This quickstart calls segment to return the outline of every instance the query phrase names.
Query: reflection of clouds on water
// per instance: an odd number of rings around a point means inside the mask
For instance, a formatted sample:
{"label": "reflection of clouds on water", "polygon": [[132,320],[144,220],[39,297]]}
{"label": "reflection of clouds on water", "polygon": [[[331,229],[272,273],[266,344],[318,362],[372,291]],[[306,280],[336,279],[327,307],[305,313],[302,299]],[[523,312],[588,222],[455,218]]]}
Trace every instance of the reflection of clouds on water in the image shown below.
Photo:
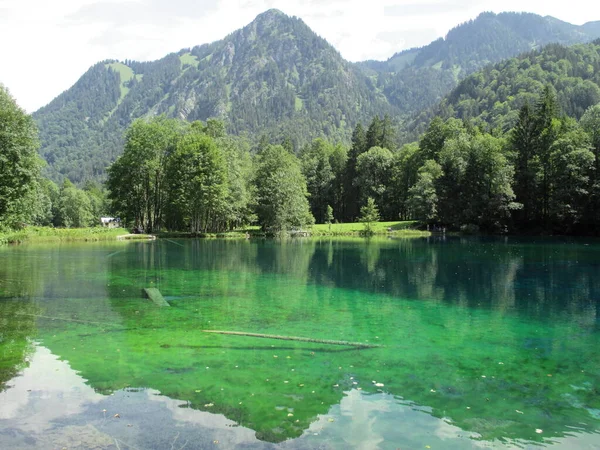
{"label": "reflection of clouds on water", "polygon": [[[16,429],[25,441],[28,436],[39,439],[42,435],[60,445],[86,442],[107,443],[116,438],[122,443],[134,438],[136,445],[160,442],[157,436],[176,429],[181,433],[181,444],[201,432],[205,444],[218,440],[221,448],[274,448],[272,444],[258,441],[253,430],[239,426],[222,415],[187,408],[186,402],[169,398],[154,390],[120,391],[113,396],[103,396],[94,392],[76,372],[72,370],[67,362],[60,361],[46,347],[36,346],[28,368],[10,382],[10,388],[0,394],[0,429]],[[457,428],[399,401],[389,394],[366,395],[356,389],[348,392],[340,404],[332,407],[328,414],[319,417],[300,438],[280,443],[276,447],[293,449],[312,448],[313,444],[325,448],[344,448],[363,449],[386,448],[391,444],[404,446],[441,444],[446,448],[476,447],[476,442],[469,440],[468,435]],[[109,409],[111,418],[114,410],[120,411],[124,422],[133,422],[128,435],[119,436],[118,421],[103,422],[99,413],[103,408]],[[35,443],[31,442],[32,447],[37,447],[40,443]],[[90,413],[96,411],[91,421]],[[124,405],[125,396],[129,405]],[[143,430],[144,437],[137,433]]]}
{"label": "reflection of clouds on water", "polygon": [[230,448],[235,446],[257,442],[254,431],[247,428],[237,426],[236,422],[228,419],[223,414],[213,414],[208,412],[187,408],[187,402],[172,399],[168,397],[160,395],[159,391],[150,390],[145,391],[149,400],[163,404],[172,414],[172,418],[176,421],[199,425],[210,430],[214,433],[219,436],[219,442],[223,448]]}
{"label": "reflection of clouds on water", "polygon": [[[189,408],[187,402],[169,398],[154,390],[120,390],[109,396],[97,395],[66,362],[60,361],[46,347],[36,346],[28,368],[19,376],[9,382],[10,388],[0,394],[0,448],[36,449],[41,448],[146,448],[210,448],[218,442],[218,448],[271,449],[355,449],[359,450],[409,448],[478,449],[482,448],[527,449],[540,448],[523,442],[478,441],[478,434],[466,432],[445,420],[434,417],[429,407],[416,405],[386,393],[367,394],[363,391],[353,390],[346,392],[340,404],[332,406],[327,414],[318,416],[301,437],[276,444],[259,441],[252,430],[238,425],[221,414],[214,414]],[[596,448],[597,436],[582,434],[576,436],[552,440],[552,449],[579,449]],[[120,412],[120,419],[112,417],[115,412]]]}
{"label": "reflection of clouds on water", "polygon": [[430,448],[460,449],[489,447],[489,443],[475,441],[477,436],[424,412],[422,407],[417,407],[384,393],[369,395],[357,390],[348,391],[340,404],[332,407],[330,413],[312,424],[303,437],[309,442],[326,441],[329,448],[349,448],[363,450],[385,448]]}
{"label": "reflection of clouds on water", "polygon": [[0,420],[18,421],[18,428],[25,431],[40,432],[51,427],[53,420],[67,416],[81,413],[85,404],[99,402],[104,396],[95,393],[76,372],[72,370],[67,362],[61,361],[46,348],[41,346],[36,346],[34,352],[31,356],[29,367],[23,370],[22,374],[9,382],[9,388],[0,394]]}

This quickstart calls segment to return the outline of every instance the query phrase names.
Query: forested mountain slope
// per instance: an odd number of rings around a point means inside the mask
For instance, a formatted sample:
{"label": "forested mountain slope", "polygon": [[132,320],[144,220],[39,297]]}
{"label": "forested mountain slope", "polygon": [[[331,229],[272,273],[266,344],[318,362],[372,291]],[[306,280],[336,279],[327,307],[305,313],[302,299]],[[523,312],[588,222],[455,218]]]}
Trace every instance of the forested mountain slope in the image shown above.
{"label": "forested mountain slope", "polygon": [[376,84],[384,93],[391,104],[401,108],[404,112],[413,113],[432,106],[456,85],[459,80],[485,66],[522,53],[537,49],[551,43],[569,45],[588,42],[600,36],[600,22],[590,22],[582,26],[573,25],[549,16],[543,17],[535,14],[510,12],[497,14],[487,12],[479,15],[476,19],[460,25],[451,30],[445,38],[441,38],[422,48],[410,49],[396,54],[385,62],[369,61],[358,64],[377,80]]}
{"label": "forested mountain slope", "polygon": [[547,42],[578,43],[600,33],[597,22],[578,27],[553,19],[527,14],[484,14],[475,20],[452,30],[447,37],[420,49],[400,53],[384,63],[353,64],[345,61],[335,49],[316,34],[300,19],[289,17],[277,10],[270,10],[258,16],[252,23],[217,42],[182,50],[154,62],[104,61],[92,66],[74,86],[33,114],[40,130],[41,154],[48,162],[47,175],[56,181],[66,177],[77,183],[90,179],[104,179],[106,167],[122,152],[122,133],[135,118],[164,114],[192,121],[216,117],[224,120],[230,133],[247,134],[256,142],[263,134],[273,141],[289,140],[297,148],[321,135],[333,141],[349,142],[352,129],[359,122],[367,123],[375,115],[389,114],[397,124],[409,115],[431,106],[449,92],[462,76],[502,56],[512,56]]}
{"label": "forested mountain slope", "polygon": [[124,129],[134,119],[142,116],[163,114],[191,121],[217,117],[226,121],[230,132],[238,134],[246,132],[256,135],[286,136],[296,144],[308,142],[311,138],[323,135],[336,140],[347,140],[354,125],[359,121],[371,118],[375,114],[399,114],[356,67],[345,61],[335,49],[314,33],[300,19],[288,17],[275,9],[262,14],[251,24],[220,41],[171,54],[158,61],[145,63],[130,61],[121,62],[109,61],[96,64],[70,89],[33,115],[40,128],[43,157],[49,162],[51,178],[66,176],[75,181],[102,176],[106,167],[121,150],[121,136]]}
{"label": "forested mountain slope", "polygon": [[468,120],[473,124],[491,131],[496,129],[500,132],[505,132],[513,127],[518,119],[519,111],[525,103],[534,104],[546,85],[551,85],[556,92],[559,108],[563,114],[579,119],[589,107],[600,103],[600,39],[588,44],[580,44],[569,47],[556,44],[552,44],[540,50],[532,51],[488,67],[467,77],[436,107],[422,114],[407,127],[410,136],[416,137],[424,130],[430,118],[435,115],[445,118],[455,117]]}

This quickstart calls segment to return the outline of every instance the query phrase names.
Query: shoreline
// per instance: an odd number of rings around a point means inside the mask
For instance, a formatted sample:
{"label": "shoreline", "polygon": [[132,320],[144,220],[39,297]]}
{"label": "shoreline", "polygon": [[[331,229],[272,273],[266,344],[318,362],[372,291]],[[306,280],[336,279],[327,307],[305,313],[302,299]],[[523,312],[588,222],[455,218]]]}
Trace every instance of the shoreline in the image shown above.
{"label": "shoreline", "polygon": [[4,232],[0,232],[0,245],[16,245],[26,243],[31,243],[74,242],[78,241],[85,242],[93,242],[117,240],[118,236],[128,234],[128,230],[121,228],[117,228],[109,229],[100,227],[80,228],[63,228],[41,227],[27,227],[21,230]]}
{"label": "shoreline", "polygon": [[[4,232],[0,232],[0,246],[33,243],[75,242],[122,241],[134,240],[135,241],[165,239],[249,239],[278,237],[262,232],[256,227],[240,230],[218,233],[164,232],[153,234],[132,234],[129,230],[122,228],[109,229],[100,227],[88,228],[27,227],[21,230]],[[408,228],[414,223],[394,222],[373,224],[373,234],[368,236],[362,234],[363,225],[359,223],[339,224],[332,224],[330,230],[328,225],[315,225],[302,231],[302,235],[284,234],[285,237],[294,238],[304,238],[351,237],[361,238],[378,237],[405,238],[418,238],[432,236],[431,232]]]}
{"label": "shoreline", "polygon": [[455,231],[451,232],[441,233],[406,227],[404,223],[396,223],[397,229],[389,229],[389,223],[382,223],[374,224],[374,230],[373,234],[366,236],[362,233],[362,223],[351,223],[347,224],[335,224],[330,231],[328,225],[316,225],[307,228],[298,233],[285,233],[279,236],[266,233],[254,226],[247,229],[218,233],[162,232],[151,234],[132,234],[129,230],[122,228],[107,229],[99,227],[93,228],[72,228],[68,229],[45,227],[28,227],[22,230],[7,232],[0,232],[0,247],[12,245],[43,243],[85,242],[134,241],[154,241],[162,239],[224,239],[228,240],[271,239],[316,239],[339,238],[366,239],[372,238],[405,239],[413,239],[445,236],[450,237],[500,236],[517,238],[521,237],[538,238],[597,238],[597,236],[581,235],[539,235],[517,234],[500,235],[480,233],[474,234],[467,234]]}

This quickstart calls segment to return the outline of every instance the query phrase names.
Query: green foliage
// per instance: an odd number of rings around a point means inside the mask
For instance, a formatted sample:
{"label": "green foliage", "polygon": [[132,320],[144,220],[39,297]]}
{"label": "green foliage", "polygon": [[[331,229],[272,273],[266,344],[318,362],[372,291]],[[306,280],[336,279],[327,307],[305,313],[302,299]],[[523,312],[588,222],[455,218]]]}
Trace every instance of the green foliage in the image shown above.
{"label": "green foliage", "polygon": [[[591,108],[580,126],[575,119],[559,116],[555,91],[549,86],[542,90],[531,108],[527,102],[521,109],[515,127],[503,138],[482,132],[468,123],[450,119],[445,122],[440,118],[433,119],[427,132],[422,138],[418,149],[413,145],[396,156],[392,182],[394,192],[409,192],[405,203],[410,215],[431,222],[439,222],[456,229],[469,228],[504,232],[510,228],[527,232],[591,233],[597,231],[598,219],[597,161],[593,143],[595,136],[595,109]],[[430,158],[419,168],[415,179],[415,169],[423,158]]]}
{"label": "green foliage", "polygon": [[329,160],[333,175],[331,198],[330,204],[332,205],[335,213],[335,218],[341,219],[345,208],[345,186],[346,180],[345,178],[348,159],[348,150],[344,145],[338,144],[333,148],[333,152],[329,155]]}
{"label": "green foliage", "polygon": [[515,196],[512,189],[513,169],[504,154],[504,141],[489,135],[462,133],[461,135],[448,141],[439,155],[442,174],[437,180],[436,189],[438,193],[439,217],[442,222],[458,228],[464,224],[470,224],[482,229],[495,231],[504,230],[511,216],[511,211],[520,207],[514,202]]}
{"label": "green foliage", "polygon": [[374,199],[369,197],[365,205],[361,208],[360,213],[361,213],[359,221],[364,224],[363,234],[369,236],[374,234],[372,224],[380,220],[380,214]]}
{"label": "green foliage", "polygon": [[589,137],[576,123],[566,124],[566,129],[552,143],[550,149],[550,167],[551,191],[549,205],[550,209],[548,213],[552,222],[563,224],[567,232],[575,224],[586,221],[595,222],[592,218],[586,219],[585,215],[589,210],[589,205],[597,199],[593,193],[595,184],[589,179],[594,170],[595,154],[590,150]]}
{"label": "green foliage", "polygon": [[[579,119],[588,108],[600,102],[600,40],[589,44],[582,44],[566,47],[556,44],[550,45],[540,50],[528,52],[484,69],[464,79],[441,103],[433,113],[444,118],[454,117],[469,120],[475,125],[490,131],[507,132],[517,123],[519,111],[525,104],[534,105],[538,100],[540,95],[551,86],[555,92],[554,107],[564,114]],[[420,130],[424,125],[423,116],[407,126],[411,131]]]}
{"label": "green foliage", "polygon": [[325,223],[327,218],[327,209],[333,197],[335,175],[331,165],[331,158],[334,152],[334,147],[323,139],[316,139],[311,145],[307,145],[302,151],[300,157],[302,167],[302,171],[305,178],[309,195],[309,201],[312,215],[314,216],[317,223]]}
{"label": "green foliage", "polygon": [[[429,232],[416,229],[419,224],[417,221],[393,221],[389,222],[371,222],[371,229],[374,235],[381,235],[399,237],[425,237],[430,235]],[[357,221],[357,223],[316,224],[311,227],[311,235],[316,237],[321,236],[359,236],[364,234],[364,224]]]}
{"label": "green foliage", "polygon": [[124,153],[109,169],[108,186],[113,209],[125,223],[132,223],[137,227],[141,227],[148,232],[159,231],[163,223],[163,215],[167,200],[166,180],[165,175],[167,157],[174,151],[182,124],[176,120],[158,117],[147,121],[141,120],[135,121],[127,131],[125,138],[126,142]]}
{"label": "green foliage", "polygon": [[414,143],[405,145],[397,152],[393,156],[394,159],[392,163],[390,184],[388,188],[390,192],[391,201],[392,203],[391,207],[393,211],[397,212],[400,219],[405,220],[413,216],[409,204],[409,190],[417,182],[417,172],[421,164],[419,148],[418,144]]}
{"label": "green foliage", "polygon": [[78,189],[67,179],[63,184],[57,200],[55,219],[56,225],[68,228],[81,228],[88,227],[99,220],[99,217],[94,217],[94,212],[90,198],[84,191]]}
{"label": "green foliage", "polygon": [[396,146],[396,139],[394,127],[389,116],[386,114],[383,120],[378,116],[374,117],[366,133],[366,148],[369,149],[375,147],[381,147],[390,150],[394,150]]}
{"label": "green foliage", "polygon": [[[68,186],[58,194],[51,184],[39,184],[32,188],[41,201],[26,208],[35,223],[71,224],[88,222],[107,209],[103,190],[86,182],[103,179],[106,167],[122,153],[107,172],[112,211],[128,223],[154,232],[163,228],[215,234],[257,221],[266,232],[280,232],[316,221],[355,221],[363,204],[371,197],[386,220],[418,218],[458,229],[465,226],[490,231],[522,230],[547,232],[596,230],[600,222],[600,96],[600,42],[563,47],[592,37],[594,27],[579,27],[529,14],[485,14],[452,30],[447,37],[422,48],[408,50],[383,63],[349,64],[301,21],[270,10],[248,26],[215,43],[185,50],[151,63],[105,61],[91,68],[73,87],[36,113],[50,176],[58,182],[70,176],[84,191]],[[420,111],[434,104],[463,77],[467,76],[435,109]],[[489,64],[524,51],[522,55],[493,65]],[[530,50],[550,42],[558,42],[540,50]],[[419,141],[399,148],[399,141]],[[407,115],[420,112],[412,122]],[[253,161],[250,148],[258,154]],[[569,117],[581,120],[581,127]]]}
{"label": "green foliage", "polygon": [[228,229],[233,229],[242,227],[255,221],[256,217],[251,208],[251,204],[253,200],[253,190],[252,181],[254,174],[254,165],[250,154],[248,142],[244,139],[228,136],[226,136],[217,140],[217,144],[222,151],[227,165],[227,174],[228,178],[227,183],[228,190],[227,197],[224,207],[225,208],[223,216],[228,225]]}
{"label": "green foliage", "polygon": [[281,146],[268,146],[258,157],[257,166],[254,183],[256,187],[256,210],[258,221],[264,231],[271,233],[278,233],[288,231],[295,227],[301,227],[314,223],[314,218],[310,212],[307,197],[308,193],[305,179],[301,170],[300,163],[296,157],[288,152]]}
{"label": "green foliage", "polygon": [[600,223],[600,103],[589,108],[583,116],[580,123],[582,127],[590,139],[591,149],[594,155],[594,164],[592,172],[590,174],[590,201],[588,207],[588,211],[584,220],[592,224],[596,224]]}
{"label": "green foliage", "polygon": [[184,223],[189,224],[189,230],[193,233],[226,230],[226,220],[225,207],[228,195],[227,176],[227,162],[214,140],[211,136],[196,131],[192,131],[181,138],[177,144],[177,150],[169,157],[167,171],[168,195],[169,203],[174,206]]}
{"label": "green foliage", "polygon": [[38,197],[37,206],[31,222],[36,225],[47,226],[51,226],[55,221],[56,210],[58,203],[59,195],[60,191],[58,186],[50,180],[41,177],[36,196]]}
{"label": "green foliage", "polygon": [[326,218],[325,223],[329,225],[329,229],[331,230],[331,225],[334,219],[333,208],[329,205],[327,205],[327,207]]}
{"label": "green foliage", "polygon": [[28,242],[55,242],[78,241],[93,241],[114,240],[119,236],[129,233],[127,229],[119,228],[105,228],[101,227],[87,228],[64,228],[38,227],[32,226],[19,230],[0,233],[0,244],[14,244]]}
{"label": "green foliage", "polygon": [[[368,198],[372,198],[378,205],[392,206],[390,189],[392,171],[393,155],[388,149],[377,147],[373,147],[358,157],[356,167],[357,177],[355,181],[359,189],[363,204]],[[398,216],[387,208],[383,208],[383,218],[389,220]]]}
{"label": "green foliage", "polygon": [[356,167],[358,158],[361,154],[367,151],[367,138],[362,124],[358,123],[355,128],[352,135],[352,145],[349,151],[346,166],[343,173],[343,201],[342,199],[344,213],[342,217],[342,221],[349,222],[353,221],[358,215],[359,211],[358,204],[359,206],[360,193],[358,185],[355,182],[357,175]]}
{"label": "green foliage", "polygon": [[436,189],[436,182],[442,175],[442,170],[440,165],[433,160],[427,160],[423,166],[419,169],[418,173],[417,182],[408,190],[408,202],[410,209],[413,213],[414,217],[426,221],[433,221],[437,219],[438,209],[438,197]]}
{"label": "green foliage", "polygon": [[253,168],[247,144],[244,140],[225,135],[223,123],[216,120],[210,120],[205,124],[197,121],[190,124],[161,116],[148,121],[139,120],[133,123],[126,133],[125,153],[109,168],[108,188],[113,212],[127,224],[145,229],[149,232],[156,232],[166,227],[170,230],[185,230],[195,233],[218,233],[248,224],[254,218],[249,206],[252,199],[251,181]]}
{"label": "green foliage", "polygon": [[37,197],[41,164],[36,152],[38,145],[36,128],[32,118],[19,108],[4,86],[0,85],[0,229],[14,228],[33,219],[38,211]]}

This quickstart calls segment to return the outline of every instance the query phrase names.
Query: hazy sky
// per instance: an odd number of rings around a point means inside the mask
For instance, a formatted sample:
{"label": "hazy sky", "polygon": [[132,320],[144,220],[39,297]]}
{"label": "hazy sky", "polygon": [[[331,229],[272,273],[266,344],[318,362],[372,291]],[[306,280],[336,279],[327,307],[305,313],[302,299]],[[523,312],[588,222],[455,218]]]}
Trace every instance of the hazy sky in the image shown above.
{"label": "hazy sky", "polygon": [[337,48],[345,58],[354,61],[369,59],[385,59],[401,49],[427,44],[461,22],[474,18],[482,11],[525,11],[552,16],[576,24],[600,19],[600,4],[589,0],[558,1],[554,0],[424,0],[302,0],[18,0],[0,0],[0,82],[8,88],[21,106],[31,113],[74,84],[92,64],[105,59],[154,60],[181,49],[217,40],[252,21],[256,15],[270,8],[277,8],[288,14],[300,17],[314,30]]}

